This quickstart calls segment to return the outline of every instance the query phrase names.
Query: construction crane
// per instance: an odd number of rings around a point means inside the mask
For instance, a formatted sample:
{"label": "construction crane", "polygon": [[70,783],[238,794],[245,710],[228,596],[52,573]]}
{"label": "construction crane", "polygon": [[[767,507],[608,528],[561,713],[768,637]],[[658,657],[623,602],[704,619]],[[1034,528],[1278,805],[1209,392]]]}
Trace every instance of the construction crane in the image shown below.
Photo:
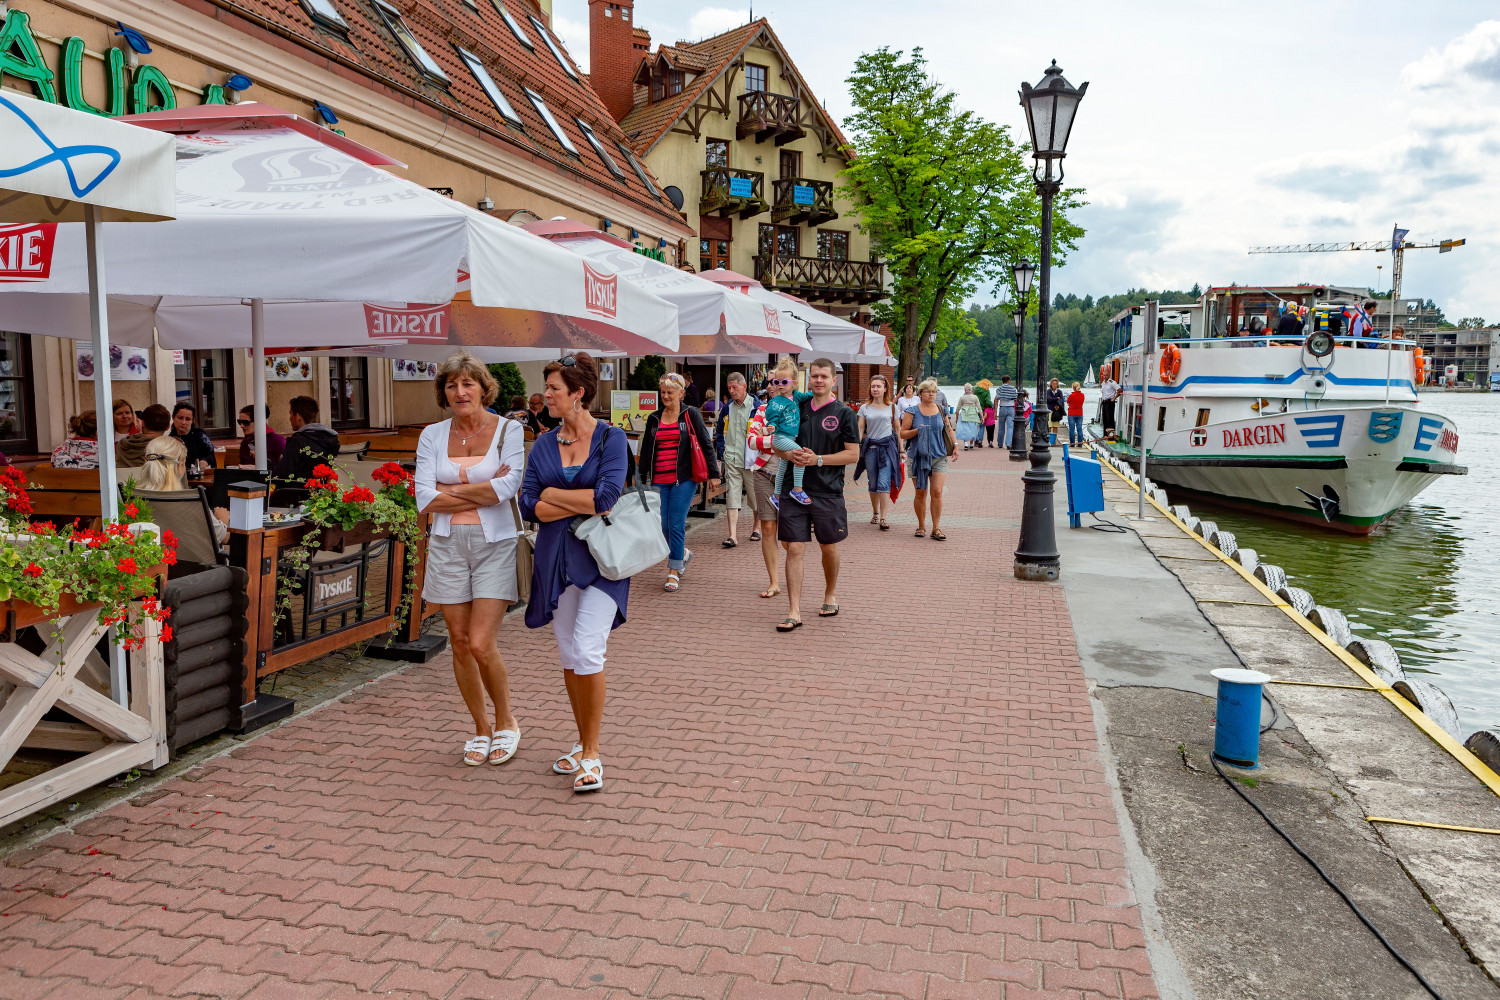
{"label": "construction crane", "polygon": [[1389,327],[1386,347],[1387,359],[1386,402],[1389,403],[1391,354],[1393,346],[1396,310],[1400,299],[1404,252],[1413,249],[1438,249],[1442,254],[1466,243],[1466,239],[1452,239],[1422,243],[1406,242],[1409,230],[1395,226],[1389,240],[1251,247],[1248,253],[1297,253],[1359,251],[1390,251],[1392,256],[1392,285]]}
{"label": "construction crane", "polygon": [[1321,243],[1251,247],[1248,252],[1252,254],[1265,253],[1300,253],[1358,251],[1390,251],[1392,255],[1391,331],[1393,334],[1396,305],[1400,298],[1404,251],[1416,249],[1438,249],[1441,254],[1466,244],[1466,239],[1452,239],[1421,243],[1405,241],[1409,230],[1394,227],[1391,239],[1360,242]]}

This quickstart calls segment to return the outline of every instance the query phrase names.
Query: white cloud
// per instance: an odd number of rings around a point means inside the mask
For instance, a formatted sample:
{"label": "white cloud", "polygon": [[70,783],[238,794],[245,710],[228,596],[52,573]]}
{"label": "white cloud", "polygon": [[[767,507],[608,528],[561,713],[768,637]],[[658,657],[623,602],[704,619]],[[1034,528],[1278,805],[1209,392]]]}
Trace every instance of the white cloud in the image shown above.
{"label": "white cloud", "polygon": [[727,30],[747,24],[749,20],[749,13],[747,9],[735,9],[719,7],[705,7],[692,14],[689,20],[688,39],[695,40],[719,34]]}
{"label": "white cloud", "polygon": [[1476,25],[1468,32],[1447,44],[1441,51],[1430,47],[1421,58],[1403,68],[1402,79],[1407,86],[1417,89],[1437,88],[1465,82],[1458,78],[1463,73],[1485,81],[1500,82],[1500,20],[1487,20]]}

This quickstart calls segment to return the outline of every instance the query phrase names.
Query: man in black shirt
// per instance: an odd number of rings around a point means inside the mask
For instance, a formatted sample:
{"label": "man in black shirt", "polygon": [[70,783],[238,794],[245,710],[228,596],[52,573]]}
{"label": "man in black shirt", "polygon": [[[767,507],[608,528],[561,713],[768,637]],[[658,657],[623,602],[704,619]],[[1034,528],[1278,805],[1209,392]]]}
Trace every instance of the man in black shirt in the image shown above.
{"label": "man in black shirt", "polygon": [[529,398],[529,411],[531,415],[529,422],[532,426],[534,434],[538,435],[557,426],[561,423],[561,418],[553,417],[544,404],[542,394],[536,393]]}
{"label": "man in black shirt", "polygon": [[[846,466],[858,463],[859,441],[857,418],[853,410],[833,397],[835,367],[832,361],[820,358],[810,363],[807,381],[813,397],[801,403],[797,451],[779,452],[780,458],[806,468],[803,486],[812,503],[805,505],[785,498],[778,514],[778,537],[787,551],[786,573],[789,614],[776,628],[786,633],[802,626],[800,603],[803,579],[805,545],[814,535],[819,543],[825,579],[825,594],[819,617],[832,617],[838,613],[836,593],[840,562],[836,544],[847,536],[847,517],[843,491]],[[785,477],[784,496],[790,493],[792,477]]]}

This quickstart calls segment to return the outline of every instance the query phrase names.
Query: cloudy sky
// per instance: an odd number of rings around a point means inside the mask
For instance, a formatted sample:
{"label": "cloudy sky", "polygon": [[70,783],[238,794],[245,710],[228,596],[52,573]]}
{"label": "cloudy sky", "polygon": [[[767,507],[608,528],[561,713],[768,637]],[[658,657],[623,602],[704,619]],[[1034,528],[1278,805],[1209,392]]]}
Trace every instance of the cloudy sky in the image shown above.
{"label": "cloudy sky", "polygon": [[[1192,4],[1077,1],[1064,6],[975,0],[776,0],[755,4],[755,16],[768,18],[815,91],[841,120],[848,108],[844,79],[858,54],[882,46],[924,48],[936,73],[969,108],[1025,133],[1016,93],[1020,79],[1035,81],[1054,57],[1073,83],[1090,82],[1068,152],[1067,179],[1087,189],[1090,205],[1079,217],[1089,234],[1074,258],[1053,277],[1055,289],[1098,295],[1134,286],[1186,288],[1192,285],[1310,281],[1389,287],[1389,253],[1247,256],[1249,245],[1387,238],[1397,222],[1415,238],[1467,238],[1470,244],[1448,254],[1407,252],[1402,294],[1434,298],[1451,319],[1478,314],[1500,324],[1500,287],[1491,233],[1500,223],[1500,24],[1494,2],[1366,0]],[[636,0],[636,19],[658,42],[700,38],[747,21],[748,8],[677,0]],[[553,0],[557,28],[576,57],[587,64],[587,0]]]}

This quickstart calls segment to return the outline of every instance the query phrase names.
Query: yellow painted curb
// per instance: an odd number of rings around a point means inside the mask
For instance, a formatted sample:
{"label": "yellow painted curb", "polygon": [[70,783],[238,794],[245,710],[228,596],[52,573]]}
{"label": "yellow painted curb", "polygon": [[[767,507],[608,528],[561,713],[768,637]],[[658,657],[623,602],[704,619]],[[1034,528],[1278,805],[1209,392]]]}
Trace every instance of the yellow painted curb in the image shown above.
{"label": "yellow painted curb", "polygon": [[[1193,532],[1167,508],[1148,494],[1144,498],[1165,517],[1215,557],[1235,571],[1258,591],[1267,597],[1293,621],[1334,655],[1371,688],[1379,692],[1420,729],[1468,770],[1496,795],[1500,797],[1500,777],[1453,737],[1340,646],[1288,604],[1267,588],[1264,583],[1197,533]],[[1140,493],[1140,486],[1132,482],[1107,462],[1100,462],[1101,467],[1109,470],[1128,487]]]}
{"label": "yellow painted curb", "polygon": [[1478,828],[1465,826],[1444,824],[1382,817],[1367,816],[1366,821],[1373,823],[1400,825],[1432,829],[1437,829],[1500,836],[1500,829]]}

